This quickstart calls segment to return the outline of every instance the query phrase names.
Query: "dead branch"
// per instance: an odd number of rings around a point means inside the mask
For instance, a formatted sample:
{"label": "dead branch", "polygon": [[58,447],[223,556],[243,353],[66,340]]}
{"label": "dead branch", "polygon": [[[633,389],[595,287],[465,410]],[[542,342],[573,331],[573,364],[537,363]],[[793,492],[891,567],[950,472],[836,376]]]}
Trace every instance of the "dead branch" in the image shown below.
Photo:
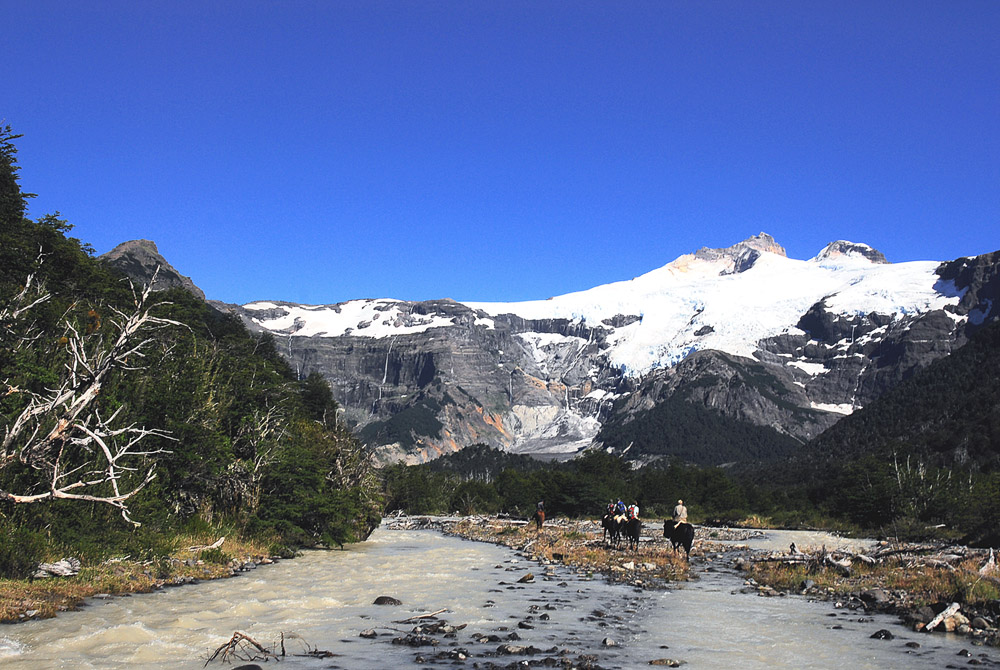
{"label": "dead branch", "polygon": [[278,655],[264,647],[254,639],[243,633],[236,631],[229,641],[219,647],[205,663],[205,667],[221,655],[220,662],[230,662],[231,658],[243,661],[266,661],[271,658],[280,659]]}
{"label": "dead branch", "polygon": [[392,622],[395,623],[402,624],[409,623],[420,620],[435,617],[440,614],[449,611],[445,608],[433,612],[425,614],[418,615],[402,620]]}
{"label": "dead branch", "polygon": [[[128,359],[143,359],[145,348],[155,340],[146,335],[162,328],[184,325],[179,322],[152,315],[152,311],[164,303],[149,304],[149,298],[158,270],[148,286],[139,294],[133,288],[134,310],[130,314],[110,307],[116,317],[111,322],[117,334],[112,343],[95,334],[84,335],[64,316],[65,335],[61,339],[69,356],[60,385],[43,393],[29,393],[8,384],[6,394],[21,393],[27,398],[24,408],[5,429],[0,449],[0,468],[16,459],[29,468],[45,473],[48,483],[46,491],[34,493],[16,493],[0,490],[0,499],[22,504],[52,499],[66,499],[105,503],[119,509],[126,521],[138,526],[129,516],[127,502],[156,477],[151,466],[143,478],[123,489],[122,483],[126,474],[139,471],[132,463],[166,450],[138,451],[135,446],[147,438],[173,439],[164,431],[135,426],[115,427],[121,408],[104,420],[95,402],[108,375],[115,369],[132,370],[137,369]],[[30,276],[25,288],[12,305],[0,311],[1,326],[48,299],[48,294],[29,302],[27,291],[31,284]],[[110,485],[111,493],[93,493],[105,485]]]}
{"label": "dead branch", "polygon": [[226,538],[223,536],[217,540],[217,541],[210,545],[194,546],[188,548],[187,551],[192,552],[198,552],[206,550],[215,549],[220,548]]}

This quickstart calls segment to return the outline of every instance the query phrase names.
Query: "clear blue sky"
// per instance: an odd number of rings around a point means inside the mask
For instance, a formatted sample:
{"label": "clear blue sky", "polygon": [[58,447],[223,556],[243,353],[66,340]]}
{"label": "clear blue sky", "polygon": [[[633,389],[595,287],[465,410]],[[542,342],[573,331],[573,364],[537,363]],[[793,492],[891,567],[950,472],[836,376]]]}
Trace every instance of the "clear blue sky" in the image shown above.
{"label": "clear blue sky", "polygon": [[153,239],[167,259],[214,298],[235,303],[267,298],[320,304],[365,297],[477,300],[533,300],[637,276],[702,246],[723,247],[766,230],[796,258],[809,258],[835,238],[870,243],[893,261],[945,259],[1000,250],[1000,3],[995,0],[887,1],[697,1],[293,0],[206,2],[0,0],[5,60],[0,118],[25,136],[18,143],[23,189],[40,195],[29,204],[34,218],[58,210],[100,254],[129,239]]}

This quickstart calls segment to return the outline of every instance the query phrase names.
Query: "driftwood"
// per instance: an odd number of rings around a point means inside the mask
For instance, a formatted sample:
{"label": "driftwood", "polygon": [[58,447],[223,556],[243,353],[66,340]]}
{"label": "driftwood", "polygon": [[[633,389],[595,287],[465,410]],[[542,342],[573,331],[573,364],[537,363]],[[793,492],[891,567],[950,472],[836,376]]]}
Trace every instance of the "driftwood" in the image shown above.
{"label": "driftwood", "polygon": [[925,628],[926,631],[930,631],[941,623],[941,622],[957,613],[959,611],[960,607],[959,603],[953,603],[935,617],[929,622]]}
{"label": "driftwood", "polygon": [[[288,655],[293,657],[330,658],[337,655],[332,652],[315,648],[296,633],[281,633],[279,642],[268,648],[244,633],[237,631],[227,642],[218,648],[206,662],[205,667],[217,658],[222,662],[229,662],[233,660],[248,661],[267,661],[271,659],[280,660]],[[285,644],[287,640],[296,640],[304,647],[304,652],[287,654]],[[280,649],[280,653],[276,649]]]}
{"label": "driftwood", "polygon": [[983,550],[940,543],[935,544],[923,543],[924,544],[890,545],[878,549],[870,555],[841,550],[828,551],[824,545],[819,551],[801,550],[793,544],[788,553],[775,552],[765,557],[754,559],[759,562],[775,562],[787,565],[806,565],[814,568],[829,567],[834,569],[849,577],[853,564],[860,562],[869,565],[875,565],[890,561],[904,566],[909,569],[927,567],[955,572],[959,563],[970,558],[982,557],[987,559],[979,570],[979,574],[985,578],[1000,577],[1000,570],[997,565],[995,555],[992,550]]}
{"label": "driftwood", "polygon": [[[268,649],[246,634],[236,631],[229,641],[217,648],[213,654],[205,663],[205,667],[221,655],[220,661],[229,662],[233,659],[245,661],[266,661],[271,658],[280,659],[279,655]],[[282,638],[282,655],[284,654],[283,637]]]}
{"label": "driftwood", "polygon": [[219,548],[223,543],[226,538],[224,536],[218,539],[215,543],[209,545],[193,546],[188,548],[187,551],[192,552],[198,552],[206,550],[215,549]]}
{"label": "driftwood", "polygon": [[420,620],[434,617],[449,610],[443,608],[434,612],[418,615],[402,620],[394,621],[394,623],[402,624],[409,623]]}

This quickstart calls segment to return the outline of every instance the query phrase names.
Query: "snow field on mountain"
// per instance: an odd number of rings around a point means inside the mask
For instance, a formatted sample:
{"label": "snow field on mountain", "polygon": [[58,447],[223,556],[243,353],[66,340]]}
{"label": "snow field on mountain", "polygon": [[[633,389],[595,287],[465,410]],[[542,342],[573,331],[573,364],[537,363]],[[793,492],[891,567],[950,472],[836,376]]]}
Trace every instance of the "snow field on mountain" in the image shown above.
{"label": "snow field on mountain", "polygon": [[[476,325],[493,328],[493,317],[508,313],[530,320],[563,319],[609,330],[607,355],[610,363],[632,376],[675,365],[696,350],[716,350],[751,358],[762,339],[797,330],[796,325],[808,309],[822,300],[832,313],[851,317],[873,313],[902,316],[922,313],[957,303],[961,296],[950,283],[938,280],[936,260],[880,265],[856,254],[821,255],[804,262],[764,250],[749,269],[736,273],[733,257],[721,256],[709,259],[690,254],[639,277],[543,300],[506,303],[469,302],[465,305],[480,312]],[[454,325],[451,316],[404,314],[397,299],[354,300],[336,305],[312,306],[261,302],[244,305],[251,312],[271,312],[254,321],[269,331],[303,337],[331,337],[346,336],[381,338],[423,332],[429,329]],[[552,346],[570,339],[551,334],[521,333],[520,337],[542,367]],[[637,317],[633,323],[612,329],[608,320],[620,315]]]}
{"label": "snow field on mountain", "polygon": [[642,320],[617,329],[609,336],[609,361],[631,375],[640,375],[653,369],[673,366],[694,351],[712,349],[750,358],[762,339],[797,330],[795,324],[812,305],[824,299],[829,310],[847,317],[872,313],[904,315],[921,313],[957,303],[961,295],[941,282],[934,272],[939,264],[935,261],[877,265],[859,256],[819,257],[804,262],[764,251],[751,269],[732,275],[729,259],[703,260],[690,255],[637,278],[545,300],[516,303],[465,303],[469,306],[495,316],[508,312],[528,319],[563,318],[595,325],[618,314],[639,316]]}

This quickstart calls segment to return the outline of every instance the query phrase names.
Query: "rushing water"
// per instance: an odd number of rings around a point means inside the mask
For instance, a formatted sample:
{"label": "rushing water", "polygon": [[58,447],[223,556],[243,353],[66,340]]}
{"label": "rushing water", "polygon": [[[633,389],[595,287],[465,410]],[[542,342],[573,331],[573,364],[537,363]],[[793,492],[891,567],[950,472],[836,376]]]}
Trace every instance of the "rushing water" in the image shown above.
{"label": "rushing water", "polygon": [[[367,542],[340,551],[314,552],[230,579],[136,596],[94,600],[80,612],[64,613],[55,619],[0,627],[0,668],[7,670],[166,668],[181,670],[202,668],[209,655],[239,630],[268,645],[277,640],[281,632],[297,634],[314,647],[337,655],[326,659],[286,657],[276,668],[472,667],[475,662],[503,665],[553,655],[487,657],[504,642],[478,643],[472,635],[520,636],[513,644],[571,651],[570,659],[589,653],[605,668],[645,668],[652,659],[679,659],[691,668],[939,668],[955,661],[966,641],[952,636],[912,634],[890,617],[873,617],[796,597],[766,598],[740,592],[741,578],[727,570],[699,564],[698,580],[663,591],[643,591],[590,578],[563,567],[541,566],[506,548],[447,537],[433,531],[392,531],[379,528]],[[440,638],[440,646],[415,648],[390,642],[410,632],[414,624],[393,623],[408,617],[444,608],[449,611],[439,616],[454,625],[467,624],[453,639]],[[469,653],[468,661],[434,660],[437,653],[461,648]],[[372,605],[379,595],[392,595],[404,603],[397,607]],[[897,637],[893,641],[869,638],[879,628],[889,628]],[[537,577],[533,584],[516,583],[529,570]],[[375,640],[358,635],[369,628],[379,633]],[[292,639],[286,646],[289,653],[304,650]],[[775,540],[787,548],[787,536]],[[419,665],[417,654],[431,660]],[[608,637],[618,646],[602,645]]]}

